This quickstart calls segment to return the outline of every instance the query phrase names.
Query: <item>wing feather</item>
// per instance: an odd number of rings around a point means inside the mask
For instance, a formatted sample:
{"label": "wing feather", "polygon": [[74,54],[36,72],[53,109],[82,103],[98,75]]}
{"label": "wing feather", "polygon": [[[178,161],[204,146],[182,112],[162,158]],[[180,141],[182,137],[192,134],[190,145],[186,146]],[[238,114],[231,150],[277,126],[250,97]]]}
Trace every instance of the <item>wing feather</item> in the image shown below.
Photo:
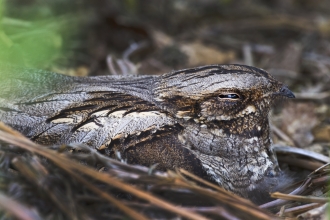
{"label": "wing feather", "polygon": [[0,91],[0,120],[20,131],[30,138],[37,142],[48,145],[53,144],[76,143],[85,143],[96,148],[107,146],[127,138],[134,137],[134,141],[125,141],[130,144],[145,140],[147,137],[139,138],[140,134],[146,131],[155,131],[165,126],[175,126],[175,121],[160,109],[150,98],[148,86],[155,77],[145,77],[125,79],[111,76],[82,78],[65,76],[58,74],[24,69],[25,75],[21,69],[7,70],[11,73],[6,72],[7,76],[0,70],[1,85],[5,85]]}

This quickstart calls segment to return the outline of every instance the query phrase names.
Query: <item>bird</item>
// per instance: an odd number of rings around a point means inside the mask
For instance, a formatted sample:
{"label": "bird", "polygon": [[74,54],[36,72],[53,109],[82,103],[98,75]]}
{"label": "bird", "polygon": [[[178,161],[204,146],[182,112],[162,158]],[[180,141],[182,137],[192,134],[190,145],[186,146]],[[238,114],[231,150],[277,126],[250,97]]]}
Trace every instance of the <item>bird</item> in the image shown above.
{"label": "bird", "polygon": [[261,204],[261,198],[279,185],[283,176],[276,158],[272,150],[272,141],[270,137],[269,112],[276,101],[295,97],[288,87],[277,80],[266,71],[255,67],[235,64],[221,65],[209,65],[175,71],[159,75],[120,76],[116,75],[81,77],[73,77],[42,70],[1,64],[0,72],[0,121],[19,131],[32,140],[42,145],[84,144],[112,158],[118,153],[130,164],[149,166],[156,164],[158,170],[172,170],[181,168],[221,186],[227,190]]}

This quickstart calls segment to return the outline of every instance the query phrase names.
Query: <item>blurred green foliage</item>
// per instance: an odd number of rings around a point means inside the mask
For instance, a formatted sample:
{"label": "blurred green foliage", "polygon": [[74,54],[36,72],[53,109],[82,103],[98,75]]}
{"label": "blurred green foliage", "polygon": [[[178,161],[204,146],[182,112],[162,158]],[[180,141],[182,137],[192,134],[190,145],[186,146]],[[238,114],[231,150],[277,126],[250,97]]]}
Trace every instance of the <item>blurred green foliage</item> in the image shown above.
{"label": "blurred green foliage", "polygon": [[3,62],[31,67],[44,68],[51,65],[53,61],[57,59],[61,54],[63,50],[63,33],[69,29],[66,26],[72,16],[52,16],[52,14],[49,7],[33,7],[24,6],[24,15],[19,18],[10,16],[16,12],[9,7],[14,7],[12,2],[9,5],[9,1],[0,0],[0,61]]}

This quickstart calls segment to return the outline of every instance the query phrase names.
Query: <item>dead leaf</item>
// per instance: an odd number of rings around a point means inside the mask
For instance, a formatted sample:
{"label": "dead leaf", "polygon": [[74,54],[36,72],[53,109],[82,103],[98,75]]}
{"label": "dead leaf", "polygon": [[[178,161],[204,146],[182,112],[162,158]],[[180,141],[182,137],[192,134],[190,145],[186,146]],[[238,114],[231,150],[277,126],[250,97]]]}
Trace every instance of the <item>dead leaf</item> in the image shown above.
{"label": "dead leaf", "polygon": [[311,131],[318,121],[315,112],[315,105],[312,103],[293,103],[291,102],[286,105],[282,112],[282,130],[284,131],[293,139],[297,146],[305,147],[312,143],[314,139],[314,137]]}

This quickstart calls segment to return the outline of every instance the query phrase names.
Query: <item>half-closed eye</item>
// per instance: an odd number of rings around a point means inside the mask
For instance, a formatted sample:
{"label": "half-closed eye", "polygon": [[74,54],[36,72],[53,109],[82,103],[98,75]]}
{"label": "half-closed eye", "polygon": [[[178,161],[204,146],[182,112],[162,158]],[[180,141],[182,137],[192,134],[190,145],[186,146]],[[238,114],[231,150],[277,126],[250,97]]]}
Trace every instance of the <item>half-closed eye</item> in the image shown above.
{"label": "half-closed eye", "polygon": [[227,99],[236,100],[240,98],[240,96],[238,94],[234,93],[230,93],[226,94],[220,94],[219,97],[221,99]]}

